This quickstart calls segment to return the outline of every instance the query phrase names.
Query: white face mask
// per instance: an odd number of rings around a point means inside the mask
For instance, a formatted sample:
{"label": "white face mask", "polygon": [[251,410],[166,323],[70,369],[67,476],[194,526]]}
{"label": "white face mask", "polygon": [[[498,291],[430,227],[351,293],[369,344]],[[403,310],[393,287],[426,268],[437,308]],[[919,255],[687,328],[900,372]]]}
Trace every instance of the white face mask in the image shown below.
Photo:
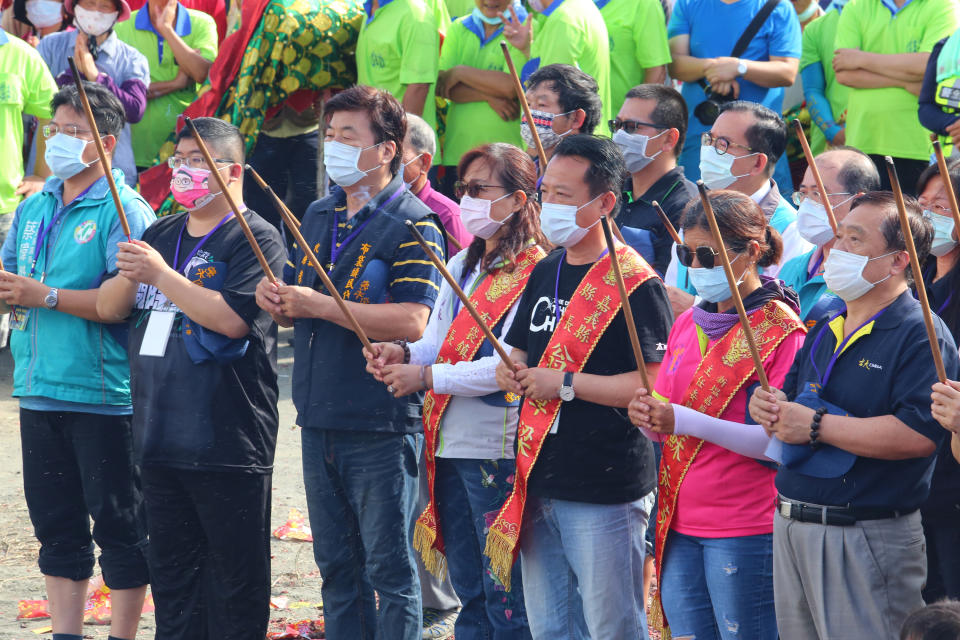
{"label": "white face mask", "polygon": [[649,141],[659,137],[666,133],[666,130],[655,136],[651,137],[641,134],[629,134],[622,129],[615,132],[612,139],[620,148],[626,161],[627,169],[630,173],[636,173],[640,171],[662,153],[662,149],[650,157],[646,153],[646,148]]}
{"label": "white face mask", "polygon": [[851,302],[863,296],[875,286],[889,278],[891,274],[889,274],[878,282],[873,283],[865,279],[862,274],[864,269],[870,261],[898,253],[898,251],[892,251],[873,258],[836,249],[831,250],[824,264],[824,280],[828,288],[846,302]]}
{"label": "white face mask", "polygon": [[[401,163],[401,168],[400,172],[402,176],[405,175],[405,170],[407,166],[408,166],[422,156],[422,153],[416,156],[406,163]],[[412,185],[416,182],[416,178],[413,182],[408,182],[404,179],[404,184],[407,190],[411,190]]]}
{"label": "white face mask", "polygon": [[25,5],[28,20],[38,29],[50,27],[61,23],[62,19],[62,3],[51,0],[28,0]]}
{"label": "white face mask", "polygon": [[378,146],[383,143],[378,143],[365,148],[361,148],[335,141],[324,141],[324,165],[329,178],[342,187],[349,187],[361,180],[370,172],[380,168],[380,163],[366,170],[359,169],[358,164],[361,153],[366,150]]}
{"label": "white face mask", "polygon": [[930,253],[936,257],[940,257],[945,255],[954,249],[958,243],[953,239],[954,223],[952,215],[944,216],[925,209],[923,214],[933,225],[935,233],[931,247]]}
{"label": "white face mask", "polygon": [[557,246],[569,247],[575,245],[588,233],[589,229],[599,223],[600,217],[587,228],[580,227],[576,221],[577,212],[601,197],[597,196],[590,201],[580,206],[546,203],[542,204],[540,219],[541,228],[548,241]]}
{"label": "white face mask", "polygon": [[[692,268],[688,270],[691,282],[701,298],[712,303],[717,303],[728,299],[732,296],[723,266],[718,265],[710,269],[704,268]],[[746,274],[746,270],[737,283],[737,287],[741,284]],[[731,266],[742,255],[738,254],[731,262]]]}
{"label": "white face mask", "polygon": [[747,176],[750,172],[740,175],[733,175],[732,166],[737,159],[758,155],[756,152],[743,156],[734,156],[730,153],[720,154],[714,146],[701,145],[699,167],[702,181],[710,189],[725,189],[734,183],[737,179]]}
{"label": "white face mask", "polygon": [[75,5],[74,10],[76,22],[81,31],[92,37],[97,37],[109,31],[114,25],[119,14],[117,11],[107,13],[91,10]]}
{"label": "white face mask", "polygon": [[461,198],[460,205],[461,220],[468,232],[475,236],[486,240],[494,235],[500,228],[514,213],[512,213],[500,221],[493,220],[490,215],[491,205],[512,195],[508,193],[492,201],[480,198],[475,198],[465,195]]}

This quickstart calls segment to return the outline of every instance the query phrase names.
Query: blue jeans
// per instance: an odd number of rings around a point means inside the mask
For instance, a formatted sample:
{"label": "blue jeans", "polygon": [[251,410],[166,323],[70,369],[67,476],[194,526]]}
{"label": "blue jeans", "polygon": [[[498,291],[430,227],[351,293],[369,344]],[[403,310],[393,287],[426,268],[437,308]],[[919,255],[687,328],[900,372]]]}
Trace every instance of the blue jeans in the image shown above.
{"label": "blue jeans", "polygon": [[527,500],[521,532],[522,575],[529,623],[534,638],[546,640],[605,640],[609,639],[628,640],[648,638],[643,593],[644,536],[653,499],[652,493],[639,500],[618,504],[591,504],[530,496]]}
{"label": "blue jeans", "polygon": [[776,640],[777,634],[773,587],[773,553],[772,534],[724,538],[705,538],[688,536],[671,530],[666,540],[660,588],[664,609],[673,637],[688,636],[697,640],[732,640],[737,639]]}
{"label": "blue jeans", "polygon": [[512,588],[508,593],[489,568],[489,559],[482,555],[489,527],[512,490],[516,462],[512,459],[489,460],[437,458],[435,490],[439,522],[444,539],[446,560],[451,581],[462,605],[455,627],[455,637],[459,640],[526,640],[530,638],[523,595],[523,588],[519,563],[513,567],[511,579]]}
{"label": "blue jeans", "polygon": [[[332,640],[420,640],[422,617],[419,580],[411,543],[418,487],[418,455],[423,435],[371,432],[303,429],[301,438],[305,488],[310,521],[314,539],[314,555],[323,580],[322,589],[327,639]],[[378,614],[375,593],[380,597]]]}

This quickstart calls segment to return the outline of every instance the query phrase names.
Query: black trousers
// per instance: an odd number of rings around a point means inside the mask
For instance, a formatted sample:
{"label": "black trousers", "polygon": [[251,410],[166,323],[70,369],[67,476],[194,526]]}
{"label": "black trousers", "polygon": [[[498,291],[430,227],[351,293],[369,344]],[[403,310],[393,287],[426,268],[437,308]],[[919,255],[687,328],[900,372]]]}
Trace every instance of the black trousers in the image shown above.
{"label": "black trousers", "polygon": [[[916,189],[919,176],[928,165],[929,161],[892,157],[901,187],[904,194],[916,197],[918,194]],[[891,190],[891,186],[884,156],[870,153],[870,158],[877,167],[881,182],[881,190]]]}
{"label": "black trousers", "polygon": [[130,415],[116,416],[74,412],[37,411],[20,408],[24,490],[29,513],[40,548],[38,563],[43,575],[83,581],[92,575],[95,560],[94,541],[101,548],[100,563],[105,583],[110,589],[125,589],[143,586],[149,582],[147,563],[147,535],[138,472],[134,464]]}
{"label": "black trousers", "polygon": [[269,620],[270,570],[269,530],[272,476],[268,474],[183,470],[167,467],[147,466],[142,473],[150,540],[151,585],[156,609],[156,640],[200,640],[228,638],[232,640],[264,640]]}

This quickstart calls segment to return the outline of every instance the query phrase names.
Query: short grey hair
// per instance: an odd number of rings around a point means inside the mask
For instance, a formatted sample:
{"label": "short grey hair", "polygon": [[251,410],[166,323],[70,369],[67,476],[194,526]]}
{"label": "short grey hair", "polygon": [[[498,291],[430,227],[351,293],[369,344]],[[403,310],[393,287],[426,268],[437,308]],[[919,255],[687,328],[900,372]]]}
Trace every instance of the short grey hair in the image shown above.
{"label": "short grey hair", "polygon": [[421,117],[410,113],[406,113],[407,125],[406,143],[417,153],[429,153],[432,157],[436,155],[436,141],[433,128]]}

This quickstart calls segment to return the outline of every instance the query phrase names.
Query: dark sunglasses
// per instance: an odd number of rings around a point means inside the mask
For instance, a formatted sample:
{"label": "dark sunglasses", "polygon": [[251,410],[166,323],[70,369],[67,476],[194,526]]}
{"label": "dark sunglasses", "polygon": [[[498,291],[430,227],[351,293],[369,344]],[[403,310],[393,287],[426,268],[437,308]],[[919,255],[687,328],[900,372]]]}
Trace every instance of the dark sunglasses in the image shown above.
{"label": "dark sunglasses", "polygon": [[483,184],[479,182],[472,182],[468,183],[463,181],[456,181],[454,184],[454,192],[457,198],[462,198],[465,194],[473,198],[477,198],[488,189],[506,189],[500,185]]}
{"label": "dark sunglasses", "polygon": [[658,130],[664,129],[664,127],[654,124],[636,120],[622,120],[618,118],[613,120],[609,120],[607,123],[611,133],[615,133],[617,131],[622,129],[629,134],[633,134],[641,127],[646,127]]}
{"label": "dark sunglasses", "polygon": [[687,245],[681,244],[676,246],[678,260],[683,266],[688,268],[692,267],[694,255],[702,268],[712,269],[717,262],[716,257],[721,255],[711,247],[701,245],[694,250],[690,249]]}

